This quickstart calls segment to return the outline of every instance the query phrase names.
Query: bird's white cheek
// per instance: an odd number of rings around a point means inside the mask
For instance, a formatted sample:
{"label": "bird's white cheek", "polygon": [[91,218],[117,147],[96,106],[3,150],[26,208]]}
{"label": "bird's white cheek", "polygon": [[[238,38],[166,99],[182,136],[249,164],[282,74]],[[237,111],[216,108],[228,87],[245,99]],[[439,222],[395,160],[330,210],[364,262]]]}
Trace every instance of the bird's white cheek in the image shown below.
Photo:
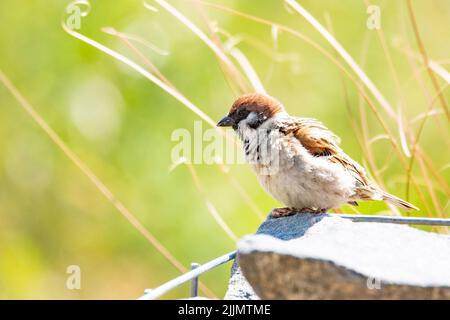
{"label": "bird's white cheek", "polygon": [[238,125],[238,131],[237,129],[238,134],[242,140],[243,142],[245,139],[249,140],[249,139],[254,137],[256,134],[254,129],[250,128],[246,122],[246,120],[242,120]]}

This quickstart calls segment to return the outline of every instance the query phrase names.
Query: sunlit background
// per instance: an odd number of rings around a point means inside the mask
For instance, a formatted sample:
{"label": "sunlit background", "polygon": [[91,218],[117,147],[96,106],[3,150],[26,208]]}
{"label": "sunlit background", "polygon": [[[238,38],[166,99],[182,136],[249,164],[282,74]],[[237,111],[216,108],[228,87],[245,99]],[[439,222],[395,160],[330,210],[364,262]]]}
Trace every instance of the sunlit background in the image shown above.
{"label": "sunlit background", "polygon": [[[4,76],[0,86],[0,298],[7,299],[133,299],[181,273],[143,234],[122,215],[130,212],[186,269],[192,261],[202,263],[235,249],[235,239],[254,231],[274,206],[281,206],[263,191],[247,165],[172,164],[172,132],[183,127],[194,134],[194,121],[202,120],[203,129],[211,126],[174,97],[125,64],[64,31],[61,23],[71,15],[65,11],[69,1],[49,1],[2,0],[0,4],[0,69],[35,110],[38,117],[29,114],[6,86]],[[303,16],[280,0],[246,0],[201,2],[185,0],[168,1],[208,37],[234,65],[240,76],[233,77],[226,63],[170,10],[151,0],[117,1],[92,1],[89,14],[80,20],[80,29],[75,31],[120,53],[156,74],[154,67],[185,97],[215,122],[222,117],[241,90],[237,84],[240,77],[249,92],[256,81],[245,61],[249,62],[266,91],[283,102],[290,114],[318,118],[342,138],[342,149],[368,169],[370,175],[388,191],[413,203],[422,209],[414,216],[449,217],[449,128],[448,108],[450,92],[446,87],[450,58],[450,3],[446,0],[412,1],[413,20],[406,1],[322,0],[297,1],[335,37],[380,91],[394,112],[390,115],[347,62]],[[231,265],[224,265],[200,278],[209,290],[201,295],[224,297]],[[109,190],[105,191],[82,171],[37,123],[41,116],[69,148]],[[67,267],[78,265],[81,271],[81,289],[70,290],[67,286]],[[361,213],[400,214],[381,203],[365,203],[356,209]],[[380,8],[381,29],[370,29],[367,24],[369,3]],[[185,284],[164,298],[187,297],[189,288]],[[423,53],[438,67],[432,70],[424,67]],[[120,203],[104,195],[110,191]],[[353,213],[353,209],[344,206],[340,211]],[[322,50],[310,44],[304,38],[314,41]],[[444,229],[428,229],[437,232],[448,232]],[[414,33],[413,19],[418,27]]]}

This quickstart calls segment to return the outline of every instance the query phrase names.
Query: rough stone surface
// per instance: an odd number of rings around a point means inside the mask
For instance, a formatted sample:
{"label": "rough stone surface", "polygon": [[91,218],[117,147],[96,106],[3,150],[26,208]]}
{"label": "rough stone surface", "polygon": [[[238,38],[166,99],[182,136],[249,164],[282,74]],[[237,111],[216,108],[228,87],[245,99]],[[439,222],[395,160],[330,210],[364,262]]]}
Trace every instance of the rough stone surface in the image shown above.
{"label": "rough stone surface", "polygon": [[256,299],[260,297],[264,299],[444,299],[450,299],[450,237],[400,225],[380,223],[355,222],[328,215],[297,214],[293,216],[276,219],[267,219],[259,228],[256,235],[247,236],[238,242],[238,261],[240,268],[234,264],[226,299]]}
{"label": "rough stone surface", "polygon": [[236,261],[233,264],[231,271],[231,276],[229,282],[228,289],[224,298],[224,299],[235,300],[259,300],[259,298],[254,292],[252,288],[243,275],[241,270],[238,265]]}

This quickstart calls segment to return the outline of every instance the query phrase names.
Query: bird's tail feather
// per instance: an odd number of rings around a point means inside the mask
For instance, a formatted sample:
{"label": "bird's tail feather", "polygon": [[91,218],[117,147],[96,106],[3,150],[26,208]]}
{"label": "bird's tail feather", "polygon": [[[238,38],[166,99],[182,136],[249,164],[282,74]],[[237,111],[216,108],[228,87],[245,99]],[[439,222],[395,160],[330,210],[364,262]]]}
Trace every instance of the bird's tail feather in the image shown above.
{"label": "bird's tail feather", "polygon": [[414,209],[415,210],[419,210],[418,208],[410,203],[395,196],[385,192],[382,193],[382,198],[383,200],[396,206],[403,209],[408,210]]}

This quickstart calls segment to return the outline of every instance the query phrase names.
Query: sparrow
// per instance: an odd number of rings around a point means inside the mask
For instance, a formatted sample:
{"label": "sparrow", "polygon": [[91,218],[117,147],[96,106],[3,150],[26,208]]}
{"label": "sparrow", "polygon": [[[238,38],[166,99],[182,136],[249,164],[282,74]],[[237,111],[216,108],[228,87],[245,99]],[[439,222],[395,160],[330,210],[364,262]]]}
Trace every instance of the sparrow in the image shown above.
{"label": "sparrow", "polygon": [[228,114],[216,124],[220,127],[232,127],[242,141],[246,160],[250,164],[263,188],[271,195],[287,207],[272,210],[272,217],[279,217],[291,215],[297,213],[324,213],[331,209],[346,204],[357,206],[359,200],[379,200],[387,202],[405,210],[419,209],[413,205],[380,189],[376,184],[367,177],[365,170],[339,147],[340,139],[320,122],[314,119],[289,116],[282,104],[274,98],[265,94],[253,93],[240,96],[233,104]]}

